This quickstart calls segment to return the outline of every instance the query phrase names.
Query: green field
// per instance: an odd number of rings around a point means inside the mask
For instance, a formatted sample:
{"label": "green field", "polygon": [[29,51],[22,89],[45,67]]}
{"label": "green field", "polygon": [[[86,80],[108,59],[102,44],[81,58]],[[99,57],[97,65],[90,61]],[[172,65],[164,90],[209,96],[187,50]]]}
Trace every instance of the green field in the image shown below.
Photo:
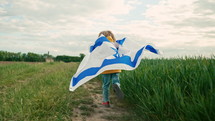
{"label": "green field", "polygon": [[0,66],[0,120],[18,120],[16,121],[25,120],[45,120],[43,121],[52,120],[70,120],[72,115],[72,111],[74,107],[78,106],[81,102],[81,98],[87,98],[88,94],[87,90],[82,89],[84,88],[79,88],[76,92],[72,93],[68,91],[69,87],[70,80],[72,75],[76,71],[78,64],[76,63],[23,63],[15,63],[9,64],[1,63]]}
{"label": "green field", "polygon": [[121,74],[122,86],[123,90],[126,95],[126,99],[130,105],[134,105],[132,109],[138,116],[140,120],[149,121],[211,121],[215,121],[215,62],[214,58],[209,59],[201,58],[186,58],[184,59],[162,59],[150,60],[146,59],[142,61],[141,65],[134,71],[127,71]]}
{"label": "green field", "polygon": [[[134,120],[155,121],[215,121],[215,86],[214,88],[215,80],[215,62],[214,58],[209,59],[201,58],[186,58],[184,59],[144,59],[135,71],[123,71],[121,74],[121,87],[125,94],[125,99],[124,101],[126,110],[128,110],[135,113],[136,119]],[[32,63],[16,62],[18,63],[0,63],[0,120],[71,120],[73,109],[83,103],[84,98],[89,98],[89,92],[85,89],[81,87],[72,93],[68,90],[71,77],[75,72],[79,63]]]}

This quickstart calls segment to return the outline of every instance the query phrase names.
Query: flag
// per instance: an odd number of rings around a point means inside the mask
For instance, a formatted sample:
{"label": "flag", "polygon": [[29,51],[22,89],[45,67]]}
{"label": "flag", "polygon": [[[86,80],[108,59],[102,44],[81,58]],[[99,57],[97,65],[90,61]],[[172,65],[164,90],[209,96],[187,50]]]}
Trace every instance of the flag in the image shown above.
{"label": "flag", "polygon": [[[90,45],[90,53],[85,56],[79,66],[76,73],[73,76],[70,83],[69,90],[73,91],[77,88],[91,79],[97,76],[103,72],[107,70],[113,70],[117,69],[126,70],[133,70],[138,67],[139,64],[141,60],[142,56],[144,50],[147,50],[153,53],[158,54],[159,54],[159,51],[152,46],[151,45],[147,45],[138,49],[139,50],[133,51],[132,52],[133,48],[127,48],[123,45],[125,41],[125,38],[116,41],[116,43],[114,44],[108,40],[105,36],[100,36],[95,42],[91,47]],[[118,44],[117,45],[117,46],[114,45]]]}

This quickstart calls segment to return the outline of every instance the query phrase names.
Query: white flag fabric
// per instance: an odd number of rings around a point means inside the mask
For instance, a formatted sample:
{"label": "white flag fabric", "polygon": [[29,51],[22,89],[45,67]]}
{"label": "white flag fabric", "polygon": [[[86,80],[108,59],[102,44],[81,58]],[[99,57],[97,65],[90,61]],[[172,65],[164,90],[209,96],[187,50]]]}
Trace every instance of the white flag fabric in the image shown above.
{"label": "white flag fabric", "polygon": [[126,70],[133,70],[138,67],[139,64],[141,60],[142,56],[144,50],[147,50],[153,53],[158,54],[159,54],[159,51],[152,46],[151,45],[147,45],[135,51],[131,51],[134,49],[124,47],[125,38],[121,40],[117,40],[115,44],[109,41],[106,37],[102,36],[95,41],[95,44],[90,47],[90,53],[85,56],[79,66],[76,73],[73,75],[69,88],[70,91],[74,91],[77,88],[91,79],[97,76],[103,72],[107,70],[113,70],[117,69]]}

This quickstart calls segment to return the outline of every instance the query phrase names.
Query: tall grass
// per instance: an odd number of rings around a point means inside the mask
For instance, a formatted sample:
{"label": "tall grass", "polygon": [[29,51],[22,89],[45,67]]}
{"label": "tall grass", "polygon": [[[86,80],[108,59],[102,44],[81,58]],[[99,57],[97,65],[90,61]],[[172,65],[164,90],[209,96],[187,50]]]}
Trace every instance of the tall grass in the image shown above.
{"label": "tall grass", "polygon": [[214,121],[215,119],[215,79],[215,62],[214,58],[208,59],[203,58],[199,57],[200,58],[168,59],[157,59],[153,60],[147,59],[143,60],[138,68],[134,71],[126,71],[121,74],[121,78],[122,88],[126,96],[126,100],[134,107],[133,110],[139,116],[139,120],[152,121],[180,121],[184,120],[189,121]]}
{"label": "tall grass", "polygon": [[82,88],[79,88],[77,92],[72,93],[68,91],[68,87],[71,76],[75,71],[78,64],[72,63],[44,63],[36,64],[18,63],[13,64],[5,65],[0,65],[1,78],[0,79],[0,120],[71,120],[72,113],[72,109],[80,103],[78,100],[88,95],[88,92]]}

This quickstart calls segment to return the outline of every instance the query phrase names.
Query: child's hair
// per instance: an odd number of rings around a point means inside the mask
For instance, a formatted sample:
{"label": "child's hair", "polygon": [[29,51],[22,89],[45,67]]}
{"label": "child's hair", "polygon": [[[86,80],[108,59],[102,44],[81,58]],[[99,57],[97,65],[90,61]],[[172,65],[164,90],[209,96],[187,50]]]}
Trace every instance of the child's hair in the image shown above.
{"label": "child's hair", "polygon": [[116,40],[113,33],[111,31],[107,30],[108,31],[101,31],[98,36],[101,36],[102,34],[106,37],[111,36],[114,41],[116,41]]}

